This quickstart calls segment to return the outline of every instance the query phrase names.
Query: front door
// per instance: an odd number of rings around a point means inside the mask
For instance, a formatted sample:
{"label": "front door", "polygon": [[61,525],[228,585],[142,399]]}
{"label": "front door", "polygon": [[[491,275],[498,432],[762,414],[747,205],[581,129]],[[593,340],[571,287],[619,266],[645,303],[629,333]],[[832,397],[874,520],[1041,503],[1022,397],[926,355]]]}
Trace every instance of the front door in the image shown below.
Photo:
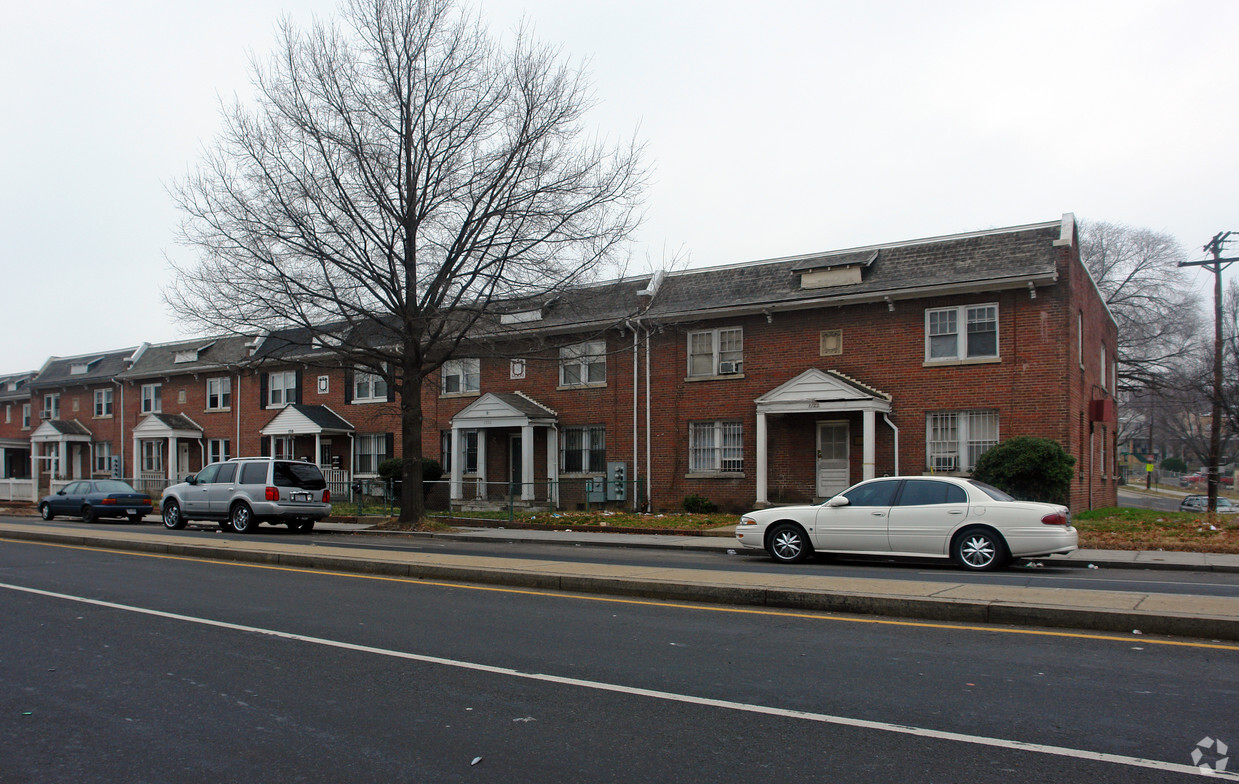
{"label": "front door", "polygon": [[178,480],[182,479],[190,473],[189,468],[189,443],[178,441],[177,448],[177,470],[175,475]]}
{"label": "front door", "polygon": [[510,487],[513,497],[519,497],[521,492],[523,475],[522,456],[522,438],[520,434],[512,434],[509,443]]}
{"label": "front door", "polygon": [[817,472],[816,493],[819,498],[830,498],[845,490],[850,486],[849,464],[849,430],[848,423],[843,421],[818,422],[817,441]]}

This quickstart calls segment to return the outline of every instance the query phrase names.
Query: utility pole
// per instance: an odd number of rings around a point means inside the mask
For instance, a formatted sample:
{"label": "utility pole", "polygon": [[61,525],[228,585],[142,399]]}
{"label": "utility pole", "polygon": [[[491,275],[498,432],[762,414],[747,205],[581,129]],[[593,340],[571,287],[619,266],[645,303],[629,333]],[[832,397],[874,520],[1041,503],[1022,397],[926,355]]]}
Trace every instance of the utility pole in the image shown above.
{"label": "utility pole", "polygon": [[1202,250],[1213,255],[1212,259],[1193,262],[1180,262],[1179,266],[1202,266],[1215,274],[1214,289],[1215,323],[1212,408],[1208,476],[1208,511],[1216,514],[1219,483],[1221,406],[1223,382],[1223,341],[1222,271],[1238,259],[1221,257],[1222,248],[1233,232],[1217,233]]}

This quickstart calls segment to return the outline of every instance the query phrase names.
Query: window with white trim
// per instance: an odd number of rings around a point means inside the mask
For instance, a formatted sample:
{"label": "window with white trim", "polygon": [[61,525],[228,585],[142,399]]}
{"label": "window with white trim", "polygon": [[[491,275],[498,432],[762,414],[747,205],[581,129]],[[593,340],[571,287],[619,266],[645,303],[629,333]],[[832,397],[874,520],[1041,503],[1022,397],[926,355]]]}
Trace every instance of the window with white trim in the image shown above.
{"label": "window with white trim", "polygon": [[480,358],[461,358],[446,361],[441,368],[441,393],[446,394],[462,394],[480,391]]}
{"label": "window with white trim", "polygon": [[93,471],[96,473],[106,473],[111,471],[112,445],[110,442],[94,442],[93,447],[94,460]]}
{"label": "window with white trim", "polygon": [[231,377],[226,377],[207,379],[206,402],[206,410],[220,410],[231,409]]}
{"label": "window with white trim", "polygon": [[1100,357],[1099,370],[1100,386],[1102,390],[1107,390],[1107,379],[1108,363],[1106,346],[1103,342],[1100,347]]}
{"label": "window with white trim", "polygon": [[5,409],[5,424],[11,423],[12,404],[6,404]]}
{"label": "window with white trim", "polygon": [[387,435],[383,433],[358,435],[356,439],[354,473],[359,474],[377,474],[379,464],[390,457],[386,454],[387,442]]}
{"label": "window with white trim", "polygon": [[296,399],[296,392],[297,374],[295,370],[273,372],[268,375],[268,399],[267,403],[269,407],[283,406],[294,403]]}
{"label": "window with white trim", "polygon": [[[461,448],[464,454],[463,475],[475,475],[479,473],[478,468],[479,446],[478,447],[479,431],[474,429],[460,431]],[[452,461],[451,438],[451,430],[444,430],[441,436],[441,445],[442,467],[445,473],[450,473]]]}
{"label": "window with white trim", "polygon": [[161,384],[148,384],[141,387],[141,413],[161,413]]}
{"label": "window with white trim", "polygon": [[948,361],[998,357],[998,304],[987,304],[925,310],[925,358],[927,362]]}
{"label": "window with white trim", "polygon": [[44,396],[43,409],[43,413],[47,415],[42,418],[49,419],[59,419],[59,405],[60,393],[49,393]]}
{"label": "window with white trim", "polygon": [[160,472],[163,470],[162,459],[162,442],[158,440],[143,440],[140,447],[142,472]]}
{"label": "window with white trim", "polygon": [[743,456],[742,423],[737,421],[715,421],[713,422],[694,422],[689,424],[689,452],[690,460],[689,469],[691,473],[710,473],[741,472],[743,468]]}
{"label": "window with white trim", "polygon": [[230,439],[213,438],[208,440],[207,445],[207,449],[208,463],[214,463],[226,461],[232,456],[230,450]]}
{"label": "window with white trim", "polygon": [[971,410],[969,411],[931,412],[927,414],[927,467],[933,471],[971,471],[982,454],[997,444],[999,439],[999,418],[997,410]]}
{"label": "window with white trim", "polygon": [[22,429],[29,429],[31,425],[31,403],[24,403],[22,406]]}
{"label": "window with white trim", "polygon": [[586,342],[560,348],[560,386],[568,386],[602,385],[606,383],[606,342],[601,340]]}
{"label": "window with white trim", "polygon": [[564,427],[560,432],[560,470],[565,473],[597,473],[606,471],[606,449],[605,426]]}
{"label": "window with white trim", "polygon": [[386,402],[388,395],[387,383],[381,375],[356,369],[353,376],[353,393],[352,402],[356,403],[379,402]]}
{"label": "window with white trim", "polygon": [[290,435],[284,436],[277,436],[272,439],[272,449],[273,457],[281,459],[295,459],[294,455],[295,437]]}
{"label": "window with white trim", "polygon": [[738,327],[688,332],[688,377],[695,377],[737,374],[743,372],[743,329]]}
{"label": "window with white trim", "polygon": [[108,417],[112,416],[113,408],[113,390],[109,388],[94,390],[94,417]]}

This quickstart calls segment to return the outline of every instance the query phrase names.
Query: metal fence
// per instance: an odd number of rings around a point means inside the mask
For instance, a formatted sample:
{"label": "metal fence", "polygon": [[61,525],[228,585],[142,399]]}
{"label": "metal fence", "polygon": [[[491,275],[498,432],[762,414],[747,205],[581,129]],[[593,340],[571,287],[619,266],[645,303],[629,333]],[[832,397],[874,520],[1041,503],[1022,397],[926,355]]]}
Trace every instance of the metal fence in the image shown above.
{"label": "metal fence", "polygon": [[[644,497],[644,480],[607,481],[602,478],[574,478],[547,480],[530,483],[508,482],[485,482],[468,477],[462,484],[462,498],[453,501],[450,497],[450,480],[427,481],[423,483],[424,509],[433,516],[474,517],[490,519],[505,517],[510,520],[519,512],[578,510],[582,511],[632,509],[635,503],[642,504]],[[361,485],[360,493],[349,493],[349,503],[356,505],[357,513],[397,514],[401,506],[400,481],[369,479],[356,481]]]}

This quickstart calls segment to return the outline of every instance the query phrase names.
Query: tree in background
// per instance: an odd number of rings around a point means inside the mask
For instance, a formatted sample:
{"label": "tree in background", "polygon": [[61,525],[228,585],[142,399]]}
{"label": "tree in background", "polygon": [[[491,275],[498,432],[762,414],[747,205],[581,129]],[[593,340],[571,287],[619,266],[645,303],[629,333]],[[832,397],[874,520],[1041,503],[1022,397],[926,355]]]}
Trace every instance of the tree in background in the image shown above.
{"label": "tree in background", "polygon": [[603,265],[615,261],[639,224],[639,206],[647,176],[636,141],[610,145],[589,136],[582,118],[592,102],[584,75],[522,30],[506,48],[451,0],[350,0],[341,8],[340,23],[318,22],[305,31],[284,20],[277,50],[268,63],[253,65],[256,98],[223,109],[224,130],[196,168],[172,189],[184,217],[182,239],[200,252],[195,264],[174,264],[175,280],[164,296],[176,315],[211,333],[248,334],[300,327],[308,338],[337,346],[337,361],[383,376],[399,400],[404,462],[401,522],[416,522],[423,515],[421,386],[481,325],[494,326],[497,301],[539,298],[597,277]]}
{"label": "tree in background", "polygon": [[1163,386],[1184,359],[1189,359],[1201,342],[1203,323],[1199,292],[1192,288],[1190,274],[1177,265],[1187,257],[1173,236],[1148,229],[1107,222],[1084,222],[1080,228],[1080,249],[1082,261],[1092,276],[1118,327],[1118,345],[1116,351],[1119,389],[1125,393]]}

